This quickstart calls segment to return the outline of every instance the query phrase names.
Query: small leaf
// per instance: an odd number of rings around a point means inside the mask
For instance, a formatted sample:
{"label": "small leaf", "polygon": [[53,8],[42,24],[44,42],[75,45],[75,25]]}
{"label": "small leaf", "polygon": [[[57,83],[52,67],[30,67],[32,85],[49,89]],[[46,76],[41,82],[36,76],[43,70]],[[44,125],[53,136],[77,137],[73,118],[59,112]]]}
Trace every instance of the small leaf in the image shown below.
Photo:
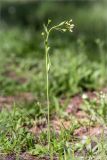
{"label": "small leaf", "polygon": [[47,71],[51,70],[50,69],[51,64],[49,62],[47,66]]}
{"label": "small leaf", "polygon": [[47,28],[45,24],[43,26],[46,33],[47,33]]}
{"label": "small leaf", "polygon": [[47,53],[49,51],[50,47],[47,47]]}
{"label": "small leaf", "polygon": [[48,18],[48,24],[52,23],[51,22],[50,18],[49,20]]}
{"label": "small leaf", "polygon": [[72,18],[69,22],[71,23],[72,22]]}
{"label": "small leaf", "polygon": [[43,32],[40,34],[43,36],[46,34]]}
{"label": "small leaf", "polygon": [[66,32],[68,30],[66,29],[62,29],[63,32]]}
{"label": "small leaf", "polygon": [[65,24],[65,21],[61,22],[58,26],[61,26]]}

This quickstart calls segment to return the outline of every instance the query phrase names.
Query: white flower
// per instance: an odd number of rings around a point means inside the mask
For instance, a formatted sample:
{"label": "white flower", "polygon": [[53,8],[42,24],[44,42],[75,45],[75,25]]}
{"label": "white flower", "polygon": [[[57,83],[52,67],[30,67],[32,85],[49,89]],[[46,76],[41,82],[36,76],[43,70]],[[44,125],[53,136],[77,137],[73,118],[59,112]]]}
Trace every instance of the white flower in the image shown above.
{"label": "white flower", "polygon": [[53,29],[54,29],[65,32],[68,31],[73,32],[74,24],[72,23],[72,19],[68,21],[64,21],[57,25],[52,28]]}

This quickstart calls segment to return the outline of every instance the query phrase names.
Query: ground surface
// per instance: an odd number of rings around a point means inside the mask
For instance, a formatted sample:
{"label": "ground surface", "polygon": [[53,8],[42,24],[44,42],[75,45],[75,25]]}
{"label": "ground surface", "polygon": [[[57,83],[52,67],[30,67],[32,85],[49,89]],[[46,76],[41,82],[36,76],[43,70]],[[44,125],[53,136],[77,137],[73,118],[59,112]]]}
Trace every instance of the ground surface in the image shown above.
{"label": "ground surface", "polygon": [[[54,129],[54,131],[56,135],[55,139],[56,139],[61,136],[61,132],[64,132],[64,137],[67,132],[70,132],[69,138],[67,137],[69,141],[73,140],[74,142],[73,141],[74,144],[79,143],[84,146],[79,147],[85,148],[84,149],[84,154],[88,153],[90,149],[93,149],[96,145],[98,148],[97,143],[98,143],[95,139],[95,137],[98,138],[102,137],[104,139],[107,135],[107,129],[106,124],[100,121],[99,123],[99,118],[103,119],[100,117],[103,116],[103,113],[99,113],[103,110],[104,105],[106,105],[107,90],[106,88],[103,89],[98,91],[84,92],[84,93],[80,95],[80,94],[76,95],[72,98],[67,103],[66,109],[63,110],[64,115],[62,117],[57,114],[51,115],[51,125],[52,133]],[[35,97],[30,93],[24,93],[17,96],[11,97],[5,96],[7,97],[0,97],[0,106],[2,107],[4,106],[9,109],[9,112],[12,108],[11,107],[13,106],[13,102],[16,103],[20,101],[21,104],[22,100],[25,104],[25,101],[30,104],[35,101]],[[43,117],[35,122],[34,118],[31,126],[26,126],[29,133],[32,133],[35,138],[39,139],[39,137],[43,132],[45,133],[47,129],[47,124],[46,117],[41,116]],[[45,158],[40,158],[37,156],[39,153],[35,156],[31,156],[31,154],[26,152],[23,152],[18,155],[19,160],[38,160],[40,159],[47,160],[50,158],[47,156],[41,156]],[[14,153],[10,153],[10,154],[5,156],[1,156],[1,160],[15,160],[16,158],[16,154]],[[66,99],[60,99],[60,104],[62,107],[64,103],[65,104]],[[77,152],[79,151],[77,150],[75,151],[77,155],[80,154],[80,155],[82,154]],[[45,144],[43,145],[46,145],[46,140],[42,139],[40,140],[43,140]],[[36,148],[32,152],[32,154],[35,154]],[[58,159],[58,156],[54,156],[54,159]],[[102,99],[105,103],[103,104],[101,103]],[[89,142],[87,142],[88,137],[89,138]],[[39,149],[42,151],[42,148]],[[95,152],[98,149],[96,148]],[[85,104],[85,109],[84,107]],[[25,126],[20,126],[23,127]]]}

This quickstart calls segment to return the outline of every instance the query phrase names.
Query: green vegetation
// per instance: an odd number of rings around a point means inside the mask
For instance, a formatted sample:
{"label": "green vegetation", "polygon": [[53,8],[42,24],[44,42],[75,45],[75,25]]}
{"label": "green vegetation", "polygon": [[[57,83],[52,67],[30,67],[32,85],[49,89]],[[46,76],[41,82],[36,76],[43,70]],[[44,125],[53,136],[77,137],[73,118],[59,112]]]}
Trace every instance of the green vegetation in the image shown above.
{"label": "green vegetation", "polygon": [[[37,160],[37,158],[41,160],[51,159],[66,160],[102,160],[102,159],[106,160],[107,154],[107,142],[106,138],[107,134],[107,91],[106,87],[107,83],[107,73],[106,69],[107,63],[107,36],[106,5],[106,1],[98,2],[87,1],[81,2],[39,2],[31,1],[18,2],[16,1],[5,2],[7,1],[0,2],[1,6],[1,18],[2,22],[0,28],[0,111],[0,159],[12,158],[16,159],[29,160],[33,155],[32,159]],[[43,31],[43,23],[47,22],[48,18],[52,19],[52,23],[57,24],[62,21],[64,21],[60,28],[56,25],[54,29],[66,29],[61,27],[65,24],[64,20],[72,18],[75,25],[73,34],[66,33],[52,32],[49,43],[47,44],[46,49],[50,46],[50,61],[45,62],[46,59],[49,60],[48,53],[44,55],[44,45],[43,38],[41,34]],[[46,68],[50,69],[48,76],[49,84],[46,85]],[[44,36],[46,36],[48,32],[46,25]],[[47,140],[47,132],[50,133]],[[49,100],[49,106],[47,107],[48,98]],[[52,147],[48,148],[49,142]],[[52,27],[50,22],[49,24],[50,28]],[[49,95],[46,95],[46,89]],[[51,67],[49,66],[51,60]]]}

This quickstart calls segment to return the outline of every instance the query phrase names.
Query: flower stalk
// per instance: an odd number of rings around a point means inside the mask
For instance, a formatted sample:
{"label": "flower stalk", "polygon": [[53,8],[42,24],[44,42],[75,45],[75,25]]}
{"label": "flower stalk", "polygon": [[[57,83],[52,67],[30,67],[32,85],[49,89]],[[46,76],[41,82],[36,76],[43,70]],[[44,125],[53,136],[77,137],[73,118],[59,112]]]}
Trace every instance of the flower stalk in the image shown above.
{"label": "flower stalk", "polygon": [[48,147],[48,151],[52,150],[51,149],[51,145],[50,147],[51,143],[50,130],[50,108],[49,93],[49,75],[50,65],[49,50],[50,48],[49,43],[49,39],[50,33],[54,31],[55,30],[63,32],[70,31],[68,32],[72,32],[73,27],[74,29],[74,24],[72,24],[72,20],[66,21],[64,21],[58,24],[59,25],[55,25],[51,27],[50,26],[51,21],[49,18],[47,25],[44,24],[43,26],[44,28],[44,32],[42,32],[42,35],[44,39],[45,53],[45,59],[46,75],[46,98],[47,104],[48,114],[47,118],[48,116],[47,121],[48,129],[47,133]]}

